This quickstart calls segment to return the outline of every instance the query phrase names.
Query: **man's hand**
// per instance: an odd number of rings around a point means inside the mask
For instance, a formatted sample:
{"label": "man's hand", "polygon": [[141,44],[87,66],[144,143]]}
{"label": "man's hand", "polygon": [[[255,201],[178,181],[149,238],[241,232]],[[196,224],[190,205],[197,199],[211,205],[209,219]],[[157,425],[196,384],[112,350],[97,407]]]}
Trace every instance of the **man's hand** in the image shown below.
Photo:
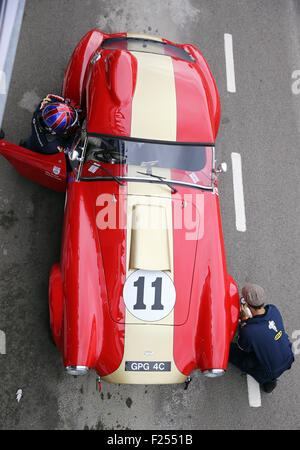
{"label": "man's hand", "polygon": [[241,305],[240,310],[240,315],[241,319],[247,319],[251,317],[251,314],[249,314],[249,308],[245,305]]}

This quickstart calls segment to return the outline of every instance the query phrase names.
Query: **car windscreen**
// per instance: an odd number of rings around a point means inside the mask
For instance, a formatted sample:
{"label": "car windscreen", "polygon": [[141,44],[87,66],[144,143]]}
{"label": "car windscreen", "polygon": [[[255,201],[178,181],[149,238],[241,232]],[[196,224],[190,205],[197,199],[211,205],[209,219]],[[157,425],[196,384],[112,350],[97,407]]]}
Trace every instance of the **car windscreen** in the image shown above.
{"label": "car windscreen", "polygon": [[155,181],[155,177],[181,184],[187,184],[197,187],[212,188],[212,175],[214,148],[209,145],[178,143],[167,143],[155,141],[147,141],[131,139],[126,139],[101,135],[88,135],[87,145],[84,162],[81,169],[80,179],[84,180],[88,178],[90,182],[93,179],[105,179],[115,177],[141,181],[141,179],[149,181],[150,175],[152,181]]}
{"label": "car windscreen", "polygon": [[193,57],[187,51],[182,48],[172,44],[167,43],[162,41],[158,41],[149,39],[122,37],[118,37],[116,38],[111,38],[105,39],[102,43],[101,48],[106,49],[114,50],[119,49],[130,51],[135,51],[151,53],[160,54],[177,58],[187,61],[191,62],[195,61]]}

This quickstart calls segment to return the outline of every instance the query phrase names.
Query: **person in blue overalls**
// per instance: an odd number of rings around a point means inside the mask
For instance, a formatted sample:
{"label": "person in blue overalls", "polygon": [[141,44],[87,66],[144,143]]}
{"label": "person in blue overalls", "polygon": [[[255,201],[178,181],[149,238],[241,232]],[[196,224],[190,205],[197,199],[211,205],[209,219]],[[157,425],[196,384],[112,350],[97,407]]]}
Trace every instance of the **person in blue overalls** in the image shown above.
{"label": "person in blue overalls", "polygon": [[[277,384],[278,377],[285,371],[291,368],[294,358],[291,344],[285,331],[282,317],[276,306],[272,304],[265,305],[266,297],[263,288],[255,284],[248,284],[242,288],[242,294],[246,304],[241,306],[241,324],[237,343],[231,343],[230,348],[229,361],[236,366],[242,371],[252,376],[262,387],[264,391],[268,393],[273,391]],[[251,313],[249,318],[249,309]]]}
{"label": "person in blue overalls", "polygon": [[81,112],[70,100],[53,94],[48,94],[41,102],[33,114],[32,123],[32,133],[25,143],[21,141],[20,145],[42,154],[54,154],[60,152],[67,152],[71,148],[74,138],[74,134],[79,125],[79,115]]}

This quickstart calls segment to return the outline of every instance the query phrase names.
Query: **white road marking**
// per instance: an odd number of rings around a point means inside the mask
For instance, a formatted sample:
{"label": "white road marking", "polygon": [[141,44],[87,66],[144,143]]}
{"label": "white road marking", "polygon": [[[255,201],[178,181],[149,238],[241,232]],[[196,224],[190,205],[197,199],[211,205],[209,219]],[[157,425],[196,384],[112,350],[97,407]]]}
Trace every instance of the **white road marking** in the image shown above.
{"label": "white road marking", "polygon": [[250,407],[260,407],[261,405],[261,396],[259,383],[251,376],[248,373],[247,376],[248,397]]}
{"label": "white road marking", "polygon": [[232,35],[225,32],[224,37],[225,59],[226,65],[227,87],[227,91],[235,94],[236,90],[235,74],[234,65],[233,50]]}
{"label": "white road marking", "polygon": [[5,109],[7,97],[7,93],[9,88],[11,77],[20,31],[22,23],[25,4],[26,0],[1,0],[0,17],[1,28],[0,51],[0,125],[1,127]]}
{"label": "white road marking", "polygon": [[241,154],[232,152],[231,155],[232,162],[233,182],[234,198],[236,221],[236,229],[242,232],[246,231],[246,223],[245,208],[243,186],[242,171]]}
{"label": "white road marking", "polygon": [[7,90],[6,75],[4,71],[2,70],[0,70],[0,94],[5,95],[7,94]]}
{"label": "white road marking", "polygon": [[0,354],[1,354],[5,355],[6,353],[6,336],[4,331],[0,330]]}

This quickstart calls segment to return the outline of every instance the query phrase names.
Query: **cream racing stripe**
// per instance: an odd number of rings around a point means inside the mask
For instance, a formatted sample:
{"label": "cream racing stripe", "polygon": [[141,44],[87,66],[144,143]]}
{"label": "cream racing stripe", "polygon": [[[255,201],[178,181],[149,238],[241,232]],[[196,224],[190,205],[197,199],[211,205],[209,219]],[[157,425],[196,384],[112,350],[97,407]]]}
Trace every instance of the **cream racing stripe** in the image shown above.
{"label": "cream racing stripe", "polygon": [[[128,182],[127,211],[127,277],[136,269],[166,271],[173,281],[173,230],[171,190],[169,186],[157,183],[137,182]],[[170,170],[154,168],[152,172],[170,178]],[[130,166],[128,175],[136,178],[136,167]],[[149,188],[151,193],[149,196]]]}
{"label": "cream racing stripe", "polygon": [[150,198],[140,197],[137,202],[134,195],[128,199],[129,203],[132,198],[135,204],[129,206],[128,214],[128,218],[131,222],[130,242],[128,264],[128,270],[161,270],[171,272],[171,261],[169,235],[169,228],[167,222],[167,209],[165,205],[160,202],[155,201],[149,202]]}
{"label": "cream racing stripe", "polygon": [[131,137],[139,138],[163,140],[168,141],[176,141],[177,129],[177,112],[176,101],[175,80],[172,61],[171,57],[155,54],[139,52],[131,52],[137,60],[137,78],[135,92],[133,97],[132,106]]}
{"label": "cream racing stripe", "polygon": [[[165,274],[170,278],[170,285],[174,279],[173,256],[173,241],[172,196],[170,187],[165,184],[141,182],[129,182],[127,196],[127,244],[126,267],[126,280],[138,270],[147,271],[151,274],[158,272]],[[164,317],[154,322],[142,320],[125,308],[125,317],[124,355],[120,367],[110,375],[103,377],[106,381],[118,383],[149,384],[182,383],[187,379],[177,368],[173,359],[174,315],[174,308]],[[132,52],[137,59],[137,84],[132,105],[132,114],[131,137],[171,141],[176,140],[176,131],[177,127],[175,86],[173,68],[171,58],[164,56],[145,53]],[[171,365],[169,371],[144,371],[125,370],[126,361],[147,363],[163,362]],[[170,179],[170,170],[153,167],[153,173]],[[135,178],[144,176],[137,173],[140,167],[128,166],[128,176]]]}
{"label": "cream racing stripe", "polygon": [[[127,254],[126,279],[137,270],[154,270],[163,271],[173,281],[174,277],[173,260],[173,232],[171,191],[168,186],[143,182],[129,182],[128,186],[127,209]],[[141,320],[126,309],[125,314],[125,324],[124,353],[121,365],[115,372],[103,378],[107,381],[116,383],[149,384],[183,383],[187,378],[176,367],[173,356],[174,318],[174,309],[165,317],[160,320],[151,323]],[[125,365],[129,360],[146,364],[157,362],[165,362],[170,363],[170,371],[125,371]],[[136,210],[143,215],[142,221],[138,218],[138,224],[133,222]],[[145,226],[145,217],[150,218],[150,227]],[[169,169],[163,169],[164,176],[170,177]],[[131,167],[129,175],[134,176],[136,169]],[[151,185],[151,196],[147,195]]]}
{"label": "cream racing stripe", "polygon": [[[162,271],[169,276],[173,283],[174,278],[173,261],[173,234],[171,190],[167,185],[131,182],[128,185],[127,210],[127,262],[126,279],[137,270],[152,270]],[[106,381],[117,383],[144,384],[162,384],[183,383],[187,378],[176,367],[173,356],[174,318],[174,309],[165,317],[154,322],[149,322],[141,320],[125,309],[125,324],[124,353],[121,365],[115,372],[102,378]],[[147,371],[125,370],[126,363],[131,361],[143,363],[147,369],[149,363],[170,363],[170,371]],[[145,226],[145,217],[150,218],[150,227]],[[135,215],[137,210],[143,216],[136,219]],[[170,176],[168,169],[164,169],[164,176]],[[151,196],[147,195],[150,185],[152,192]],[[128,175],[134,175],[136,169],[130,168],[133,173]]]}

